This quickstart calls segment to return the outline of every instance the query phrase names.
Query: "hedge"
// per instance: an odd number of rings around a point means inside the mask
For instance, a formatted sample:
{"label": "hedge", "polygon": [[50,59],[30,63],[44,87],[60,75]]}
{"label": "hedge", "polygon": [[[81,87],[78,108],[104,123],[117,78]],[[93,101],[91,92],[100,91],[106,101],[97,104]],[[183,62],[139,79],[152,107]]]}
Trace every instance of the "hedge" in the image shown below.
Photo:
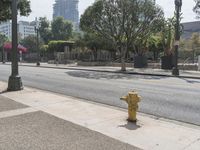
{"label": "hedge", "polygon": [[67,46],[71,46],[75,43],[72,41],[50,41],[48,44],[48,52],[52,52],[50,53],[57,52],[64,52],[65,47]]}

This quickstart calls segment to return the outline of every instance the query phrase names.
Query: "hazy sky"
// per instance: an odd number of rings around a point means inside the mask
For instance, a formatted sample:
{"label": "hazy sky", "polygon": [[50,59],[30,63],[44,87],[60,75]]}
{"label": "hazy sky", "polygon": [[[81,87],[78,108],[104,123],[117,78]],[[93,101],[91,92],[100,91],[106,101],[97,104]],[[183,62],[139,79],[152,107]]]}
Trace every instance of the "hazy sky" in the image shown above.
{"label": "hazy sky", "polygon": [[[31,7],[32,11],[31,15],[27,18],[23,17],[20,18],[20,20],[26,20],[30,21],[34,20],[35,17],[42,17],[46,16],[47,18],[51,20],[52,19],[53,7],[52,7],[55,0],[31,0]],[[192,0],[183,0],[183,5],[182,10],[183,14],[183,18],[182,22],[195,21],[195,15],[192,10],[192,9],[194,5],[194,1]],[[168,17],[172,16],[174,11],[174,0],[156,0],[159,5],[163,8],[165,12],[165,16]],[[92,4],[95,0],[80,0],[79,4],[79,8],[80,16],[88,6]]]}

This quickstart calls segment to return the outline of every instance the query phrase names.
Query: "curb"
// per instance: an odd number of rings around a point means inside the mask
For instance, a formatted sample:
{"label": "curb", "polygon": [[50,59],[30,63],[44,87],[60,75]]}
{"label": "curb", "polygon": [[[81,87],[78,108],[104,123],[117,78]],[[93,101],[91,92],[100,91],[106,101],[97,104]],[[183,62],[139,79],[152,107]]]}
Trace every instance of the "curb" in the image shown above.
{"label": "curb", "polygon": [[[180,78],[195,79],[200,79],[200,77],[194,76],[185,76],[179,75],[181,76],[176,76],[164,74],[154,74],[150,73],[134,72],[129,72],[131,71],[124,72],[119,70],[119,71],[104,70],[92,69],[77,68],[65,67],[61,67],[45,66],[41,66],[25,65],[21,64],[21,66],[19,63],[19,66],[32,67],[46,68],[59,69],[75,70],[88,71],[93,72],[97,72],[112,73],[119,73],[123,74],[136,75],[153,76],[160,77],[169,77]],[[11,65],[9,64],[2,64],[5,65]]]}

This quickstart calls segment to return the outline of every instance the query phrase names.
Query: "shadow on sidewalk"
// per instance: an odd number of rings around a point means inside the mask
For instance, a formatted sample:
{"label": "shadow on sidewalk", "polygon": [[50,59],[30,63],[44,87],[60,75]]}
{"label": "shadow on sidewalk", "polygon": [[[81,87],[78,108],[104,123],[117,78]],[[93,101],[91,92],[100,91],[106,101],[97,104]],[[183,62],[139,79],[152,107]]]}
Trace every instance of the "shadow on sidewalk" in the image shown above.
{"label": "shadow on sidewalk", "polygon": [[0,94],[8,93],[8,91],[6,90],[2,90],[4,91],[0,90]]}
{"label": "shadow on sidewalk", "polygon": [[129,130],[136,130],[142,126],[138,125],[136,124],[138,123],[135,123],[127,121],[127,124],[123,125],[119,125],[118,127],[125,128]]}

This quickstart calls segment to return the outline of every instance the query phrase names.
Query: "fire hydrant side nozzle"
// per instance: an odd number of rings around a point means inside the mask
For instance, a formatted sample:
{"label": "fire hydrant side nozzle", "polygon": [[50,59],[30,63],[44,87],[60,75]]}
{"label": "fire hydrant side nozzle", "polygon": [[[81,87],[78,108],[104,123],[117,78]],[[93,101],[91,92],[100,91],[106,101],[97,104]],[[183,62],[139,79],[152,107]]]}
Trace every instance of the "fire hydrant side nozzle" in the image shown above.
{"label": "fire hydrant side nozzle", "polygon": [[125,97],[121,97],[120,100],[127,101],[127,96],[123,96]]}
{"label": "fire hydrant side nozzle", "polygon": [[142,97],[138,96],[137,92],[133,91],[131,92],[129,92],[127,96],[121,97],[120,99],[127,102],[128,106],[128,120],[132,122],[136,122],[137,121],[136,114],[136,113],[138,109],[138,102],[142,101],[141,100],[141,98]]}

